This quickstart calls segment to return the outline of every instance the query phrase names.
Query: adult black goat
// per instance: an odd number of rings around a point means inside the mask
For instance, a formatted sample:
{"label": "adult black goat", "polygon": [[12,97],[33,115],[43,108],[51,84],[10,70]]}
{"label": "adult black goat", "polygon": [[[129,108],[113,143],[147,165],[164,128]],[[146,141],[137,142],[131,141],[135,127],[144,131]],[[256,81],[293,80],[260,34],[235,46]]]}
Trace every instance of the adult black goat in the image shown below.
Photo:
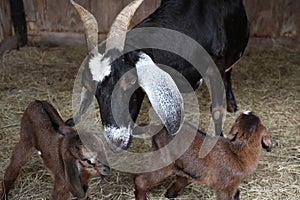
{"label": "adult black goat", "polygon": [[[144,48],[132,51],[126,49],[135,37],[126,37],[128,27],[132,17],[143,0],[133,0],[117,17],[111,28],[106,41],[106,50],[101,54],[98,49],[98,26],[94,16],[82,7],[71,0],[80,15],[85,28],[89,55],[84,71],[82,82],[83,86],[80,107],[74,118],[67,122],[73,125],[79,121],[81,116],[86,110],[95,94],[100,107],[102,123],[104,127],[104,134],[111,148],[116,151],[128,148],[132,137],[132,128],[139,112],[143,98],[146,93],[154,109],[164,123],[170,134],[176,134],[182,123],[183,101],[179,89],[184,90],[175,76],[172,80],[170,75],[158,67],[155,63],[164,64],[174,69],[185,77],[194,90],[197,86],[202,77],[212,80],[211,84],[212,98],[212,112],[214,117],[217,135],[221,133],[222,125],[222,119],[224,111],[223,96],[218,96],[216,91],[220,89],[219,85],[214,83],[213,76],[220,72],[226,90],[227,108],[230,112],[235,112],[237,108],[231,86],[231,67],[242,55],[247,44],[249,36],[249,26],[242,0],[162,0],[159,8],[151,15],[136,26],[133,30],[147,27],[163,28],[184,34],[203,46],[210,55],[218,67],[219,71],[204,70],[204,74],[200,73],[192,64],[174,53],[152,48]],[[148,31],[144,38],[154,38],[158,44],[171,36],[163,33],[157,35],[155,31]],[[187,46],[190,56],[199,57],[192,47]]]}

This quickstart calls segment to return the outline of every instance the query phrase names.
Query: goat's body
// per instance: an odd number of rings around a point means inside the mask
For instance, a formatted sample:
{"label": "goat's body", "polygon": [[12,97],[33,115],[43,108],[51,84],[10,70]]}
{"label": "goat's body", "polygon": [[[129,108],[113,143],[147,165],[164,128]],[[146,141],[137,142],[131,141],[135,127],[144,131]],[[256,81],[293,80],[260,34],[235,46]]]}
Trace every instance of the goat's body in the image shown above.
{"label": "goat's body", "polygon": [[[240,59],[247,45],[249,36],[249,26],[244,8],[241,0],[220,1],[212,0],[165,0],[157,10],[134,28],[152,27],[161,28],[165,28],[177,31],[188,36],[203,46],[203,47],[210,55],[218,67],[224,82],[227,92],[228,110],[232,112],[236,110],[236,103],[231,88],[231,71],[225,72],[227,70]],[[175,69],[188,80],[193,89],[197,88],[199,81],[202,77],[198,70],[186,60],[182,59],[179,55],[176,55],[171,52],[164,51],[156,49],[146,49],[142,51],[151,56],[155,63],[160,63]],[[162,35],[162,38],[153,38],[153,41],[164,43],[167,37],[171,42],[177,38],[172,38],[168,35]],[[181,87],[181,78],[172,76],[182,92],[189,88]],[[188,49],[192,47],[181,47],[193,54],[193,49]],[[190,55],[198,58],[201,55]],[[147,37],[151,37],[151,33],[147,33]]]}
{"label": "goat's body", "polygon": [[[229,139],[224,138],[220,137],[209,153],[204,158],[200,157],[200,152],[203,142],[206,137],[207,143],[210,143],[210,136],[204,136],[201,133],[196,136],[194,141],[188,151],[180,157],[180,161],[188,164],[183,167],[187,171],[194,172],[194,177],[196,177],[196,180],[202,183],[207,185],[209,183],[205,181],[205,177],[214,177],[213,180],[217,185],[223,177],[222,174],[231,174],[228,172],[234,172],[237,176],[244,175],[240,177],[243,178],[251,173],[256,166],[260,155],[260,148],[261,150],[260,142],[255,148],[249,147],[244,147],[240,149],[232,144]],[[200,171],[196,169],[206,169],[207,163],[211,166],[217,166],[218,170],[220,174],[216,173],[215,167],[210,170],[202,170]],[[246,165],[247,159],[249,159],[247,155],[250,155],[250,153],[253,154],[249,165]],[[211,179],[209,184],[213,185]],[[225,181],[221,181],[222,183]]]}
{"label": "goat's body", "polygon": [[[135,28],[152,27],[165,28],[180,32],[192,38],[199,43],[205,48],[215,61],[219,59],[225,60],[223,64],[219,66],[221,71],[227,69],[235,63],[241,56],[247,44],[249,36],[249,27],[246,14],[241,0],[220,1],[214,0],[165,0],[167,1],[162,1],[161,6],[152,14],[139,24]],[[156,49],[152,52],[156,55],[152,57],[156,63],[161,63],[168,64],[182,63],[182,60],[174,62],[173,58],[155,53]],[[174,66],[174,68],[178,68],[180,72],[189,67],[183,66]]]}
{"label": "goat's body", "polygon": [[[105,51],[95,53],[101,56],[94,56],[95,52],[89,52],[89,57],[83,73],[82,83],[85,88],[82,92],[82,99],[79,110],[73,119],[68,120],[68,124],[73,125],[79,122],[81,116],[90,104],[94,94],[98,101],[105,138],[112,149],[116,152],[127,149],[132,141],[132,130],[139,113],[145,93],[147,95],[154,110],[162,120],[170,134],[177,134],[182,124],[183,103],[182,92],[191,92],[196,89],[203,77],[209,82],[212,99],[212,114],[214,121],[216,134],[220,136],[222,129],[222,119],[225,113],[225,104],[223,96],[224,87],[226,91],[227,110],[234,113],[237,108],[231,85],[231,68],[241,57],[247,45],[249,36],[249,26],[242,0],[162,0],[158,9],[135,27],[126,35],[126,28],[121,29],[113,25],[108,37]],[[83,18],[90,15],[90,20],[82,20],[85,28],[87,41],[98,41],[89,39],[98,36],[96,19],[88,11],[82,12],[82,7],[78,12]],[[110,45],[114,39],[120,46]],[[131,2],[140,4],[142,0],[135,0]],[[93,49],[97,45],[93,44],[87,49]],[[99,75],[93,73],[101,68]],[[129,24],[128,16],[126,21],[122,25]],[[209,55],[201,49],[201,44]],[[115,116],[113,110],[117,110],[117,116]],[[157,64],[162,64],[168,68],[162,67]],[[169,34],[175,32],[180,35]],[[155,43],[162,45],[155,47]],[[184,52],[183,56],[177,52]],[[123,14],[117,17],[124,18]],[[219,69],[214,69],[216,64]],[[126,79],[128,73],[130,78]],[[90,28],[92,23],[94,28]],[[215,63],[211,62],[211,57]],[[94,62],[97,57],[98,61]]]}
{"label": "goat's body", "polygon": [[[80,157],[79,153],[80,149],[74,151],[71,149],[81,144],[78,134],[71,128],[66,126],[56,110],[49,104],[43,101],[35,101],[30,103],[23,115],[21,122],[20,139],[13,149],[11,161],[5,172],[2,188],[0,188],[0,196],[2,200],[6,200],[9,192],[17,178],[21,169],[26,163],[29,157],[36,151],[41,157],[44,164],[50,173],[54,183],[54,184],[51,194],[51,200],[68,200],[75,196],[79,199],[85,199],[86,195],[87,185],[90,177],[96,175],[90,173],[83,167],[79,170],[80,162],[79,164]],[[75,184],[71,183],[68,176],[69,175],[66,169],[71,169],[74,174],[74,180]],[[68,161],[72,159],[78,166],[73,170],[72,162]],[[78,170],[78,174],[75,172]]]}
{"label": "goat's body", "polygon": [[[248,124],[240,132],[238,137],[242,137],[243,140],[235,139],[231,140],[223,137],[218,138],[210,136],[207,136],[202,132],[198,130],[194,140],[188,150],[173,163],[159,170],[139,175],[135,178],[136,194],[136,199],[140,200],[144,199],[147,189],[157,184],[167,177],[173,174],[177,176],[176,180],[168,190],[165,197],[172,198],[177,196],[179,192],[189,184],[191,180],[200,184],[207,185],[213,188],[216,194],[218,200],[228,200],[239,199],[239,192],[238,187],[244,178],[251,174],[256,167],[260,156],[262,140],[263,137],[269,138],[269,135],[265,133],[265,128],[261,128],[260,122],[255,122],[258,130],[254,133],[245,133],[244,136],[242,132],[248,132]],[[153,144],[154,150],[160,149],[170,142],[174,142],[173,137],[168,134],[166,130],[163,130],[153,137]],[[178,137],[186,138],[190,134],[194,133],[196,129],[190,125],[184,124],[184,126]],[[205,144],[209,144],[214,145],[205,157],[202,156],[203,154]],[[170,154],[172,154],[172,151],[162,154],[164,158]]]}

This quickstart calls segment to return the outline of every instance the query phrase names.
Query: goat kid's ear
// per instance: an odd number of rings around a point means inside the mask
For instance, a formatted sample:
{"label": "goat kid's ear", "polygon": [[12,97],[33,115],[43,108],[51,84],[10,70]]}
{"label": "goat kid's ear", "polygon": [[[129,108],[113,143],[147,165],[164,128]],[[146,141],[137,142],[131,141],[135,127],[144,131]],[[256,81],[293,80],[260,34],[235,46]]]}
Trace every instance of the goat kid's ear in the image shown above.
{"label": "goat kid's ear", "polygon": [[232,144],[241,148],[242,147],[246,144],[247,140],[247,138],[246,138],[244,130],[243,130],[238,126],[240,125],[235,124],[231,129],[228,135],[227,136],[228,139],[230,139]]}
{"label": "goat kid's ear", "polygon": [[59,134],[60,134],[64,136],[75,133],[76,131],[74,129],[67,125],[62,125],[64,126],[60,126],[58,130]]}
{"label": "goat kid's ear", "polygon": [[273,147],[277,146],[275,145],[277,144],[273,143],[270,135],[267,129],[263,126],[261,129],[262,133],[262,147],[268,151],[266,152],[271,152]]}
{"label": "goat kid's ear", "polygon": [[140,57],[139,61],[136,64],[137,73],[138,77],[138,83],[143,89],[146,93],[156,114],[158,115],[171,135],[178,133],[183,123],[184,105],[182,96],[174,81],[168,73],[160,69],[152,60],[148,55],[144,53],[140,53],[139,57]]}
{"label": "goat kid's ear", "polygon": [[227,135],[227,138],[231,140],[234,140],[237,134],[238,134],[239,128],[235,125],[237,124],[234,124]]}
{"label": "goat kid's ear", "polygon": [[66,183],[69,190],[72,194],[73,195],[78,198],[82,198],[85,197],[85,193],[82,187],[81,183],[80,176],[76,162],[76,160],[69,154],[65,155],[64,155],[63,159],[64,163],[64,167],[65,173]]}

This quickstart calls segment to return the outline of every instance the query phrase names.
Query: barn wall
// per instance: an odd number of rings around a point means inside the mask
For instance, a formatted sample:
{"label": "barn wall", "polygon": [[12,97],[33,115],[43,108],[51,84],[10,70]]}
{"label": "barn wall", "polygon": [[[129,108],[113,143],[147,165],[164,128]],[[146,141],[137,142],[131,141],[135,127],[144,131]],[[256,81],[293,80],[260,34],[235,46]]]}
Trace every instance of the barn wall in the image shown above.
{"label": "barn wall", "polygon": [[7,1],[0,1],[0,42],[1,42],[6,38],[12,35],[12,24],[10,16],[10,11],[9,2]]}
{"label": "barn wall", "polygon": [[17,44],[16,45],[17,41],[15,36],[14,38],[13,27],[13,26],[11,18],[10,8],[9,1],[0,1],[0,54],[6,50],[10,49],[16,46]]}
{"label": "barn wall", "polygon": [[[35,43],[43,43],[56,45],[62,43],[69,45],[75,45],[80,44],[84,41],[83,28],[78,15],[76,11],[70,3],[69,0],[23,0],[26,14],[28,37],[30,42]],[[86,8],[94,14],[98,21],[100,39],[104,39],[106,36],[112,23],[116,16],[123,7],[128,4],[132,0],[76,0],[76,2]],[[133,24],[137,23],[146,16],[153,12],[159,4],[160,0],[146,0],[139,9],[133,20]]]}
{"label": "barn wall", "polygon": [[244,2],[247,12],[249,20],[251,24],[251,35],[258,37],[296,37],[300,38],[300,0],[244,0]]}
{"label": "barn wall", "polygon": [[[75,10],[68,0],[23,0],[25,9],[29,41],[33,42],[50,44],[64,44],[71,45],[82,44],[84,40],[83,29],[78,16]],[[258,37],[296,37],[300,38],[300,0],[243,0],[246,6],[249,19],[251,23],[251,35]],[[100,39],[104,39],[115,17],[120,10],[132,0],[75,0],[80,4],[92,12],[98,19]],[[139,10],[133,20],[133,24],[137,23],[152,12],[157,8],[161,0],[145,0],[143,4]]]}

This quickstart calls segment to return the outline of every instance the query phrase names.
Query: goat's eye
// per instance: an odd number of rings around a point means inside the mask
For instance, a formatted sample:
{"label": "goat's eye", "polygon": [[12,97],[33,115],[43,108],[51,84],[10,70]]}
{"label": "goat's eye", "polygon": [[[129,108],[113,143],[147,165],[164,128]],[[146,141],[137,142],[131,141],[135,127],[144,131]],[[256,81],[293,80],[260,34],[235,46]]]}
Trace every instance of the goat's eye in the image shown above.
{"label": "goat's eye", "polygon": [[133,85],[136,83],[136,79],[134,79],[130,81],[130,84]]}

